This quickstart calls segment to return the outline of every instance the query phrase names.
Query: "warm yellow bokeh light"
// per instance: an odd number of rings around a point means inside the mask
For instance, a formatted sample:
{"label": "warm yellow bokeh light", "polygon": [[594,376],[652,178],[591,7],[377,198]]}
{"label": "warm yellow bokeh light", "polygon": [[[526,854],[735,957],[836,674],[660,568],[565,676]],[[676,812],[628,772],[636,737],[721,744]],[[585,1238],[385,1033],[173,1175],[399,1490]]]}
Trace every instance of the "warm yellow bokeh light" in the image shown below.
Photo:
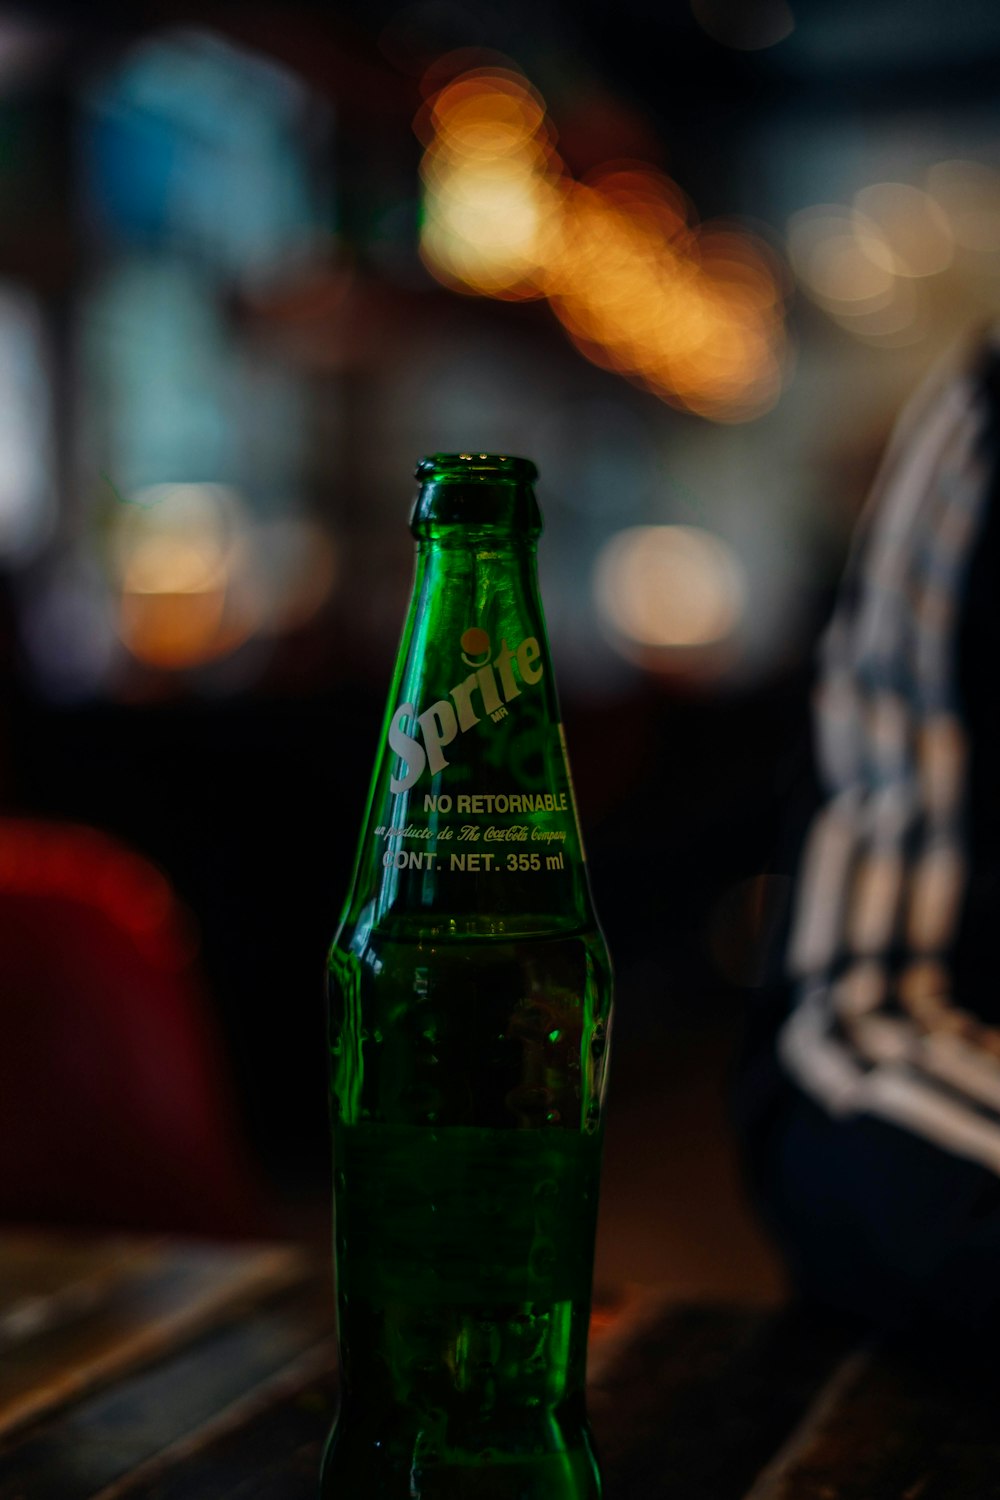
{"label": "warm yellow bokeh light", "polygon": [[545,118],[544,103],[523,78],[506,70],[491,68],[471,70],[440,90],[430,108],[430,119],[435,141],[457,156],[490,158],[500,154],[512,154],[528,149],[544,134]]}
{"label": "warm yellow bokeh light", "polygon": [[805,278],[818,296],[834,303],[870,303],[890,294],[893,280],[893,269],[870,258],[854,234],[832,234],[814,247],[809,259]]}
{"label": "warm yellow bokeh light", "polygon": [[422,256],[437,272],[485,295],[541,296],[537,282],[551,230],[551,220],[558,207],[551,185],[528,164],[500,158],[463,167],[450,163],[438,164],[427,197],[426,216],[421,238]]}
{"label": "warm yellow bokeh light", "polygon": [[745,611],[747,592],[743,569],[733,550],[718,537],[698,528],[676,525],[630,527],[612,537],[599,552],[595,570],[595,596],[600,613],[612,632],[630,646],[682,650],[721,645],[733,636]]}
{"label": "warm yellow bokeh light", "polygon": [[891,298],[895,276],[890,249],[878,228],[858,211],[852,212],[835,205],[820,205],[796,213],[788,223],[788,242],[790,259],[798,277],[813,298],[830,311],[850,314],[882,305]]}
{"label": "warm yellow bokeh light", "polygon": [[426,148],[421,170],[425,191],[421,252],[427,266],[446,284],[482,295],[512,298],[545,296],[576,346],[592,361],[641,384],[665,400],[719,420],[743,420],[766,410],[780,390],[784,332],[781,276],[768,250],[742,231],[698,227],[690,205],[675,183],[646,164],[626,163],[603,169],[585,182],[574,181],[557,154],[541,97],[510,68],[471,69],[438,91],[418,118],[417,129]]}
{"label": "warm yellow bokeh light", "polygon": [[124,644],[136,659],[159,669],[183,670],[220,658],[242,643],[258,624],[245,585],[246,542],[240,501],[234,492],[220,485],[179,484],[154,486],[142,492],[118,515],[111,543],[119,582],[118,630]]}
{"label": "warm yellow bokeh light", "polygon": [[877,241],[872,246],[873,253],[895,276],[922,277],[939,273],[950,265],[953,253],[953,238],[945,213],[929,194],[914,186],[898,182],[883,182],[870,185],[855,194],[854,207],[866,223],[874,223],[881,236],[882,250]]}
{"label": "warm yellow bokeh light", "polygon": [[[817,205],[794,214],[788,224],[788,252],[797,278],[810,297],[844,328],[863,341],[890,347],[908,344],[922,336],[924,323],[915,289],[914,259],[903,269],[899,226],[885,210],[890,198],[898,205],[904,202],[903,197],[857,194],[853,209],[831,204]],[[879,223],[860,207],[862,203],[883,213]],[[916,238],[909,247],[913,257]],[[890,230],[897,236],[890,242]]]}
{"label": "warm yellow bokeh light", "polygon": [[180,537],[153,535],[136,539],[125,560],[123,586],[127,592],[138,594],[168,593],[187,594],[216,591],[225,585],[226,559],[212,538],[198,542]]}

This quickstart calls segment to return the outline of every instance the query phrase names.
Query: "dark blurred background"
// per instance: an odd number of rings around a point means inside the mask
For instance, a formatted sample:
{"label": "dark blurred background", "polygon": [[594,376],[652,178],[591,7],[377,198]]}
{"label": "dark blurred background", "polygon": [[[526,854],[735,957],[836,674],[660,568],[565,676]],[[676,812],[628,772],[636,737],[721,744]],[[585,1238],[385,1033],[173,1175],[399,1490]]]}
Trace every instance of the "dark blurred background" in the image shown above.
{"label": "dark blurred background", "polygon": [[[160,1192],[155,1146],[148,1147],[146,1192],[87,1141],[93,1096],[124,1103],[107,1136],[128,1143],[127,1072],[146,1110],[183,1108],[185,1067],[229,1098],[223,1129],[262,1182],[259,1227],[321,1226],[328,1180],[321,970],[348,878],[411,574],[410,473],[419,454],[470,449],[528,454],[541,466],[542,582],[597,902],[618,967],[619,1024],[601,1238],[602,1276],[768,1296],[781,1276],[743,1201],[726,1117],[725,1082],[760,972],[760,944],[785,900],[779,825],[794,791],[810,661],[855,518],[895,413],[932,365],[993,317],[1000,300],[1000,21],[992,4],[743,0],[603,4],[545,0],[187,6],[135,3],[126,8],[9,7],[0,16],[0,986],[8,1011],[8,1155],[0,1161],[0,1211],[7,1217],[224,1230],[226,1215]],[[123,1029],[115,1008],[147,1017],[123,1059],[93,1038]],[[197,1178],[212,1109],[185,1147]],[[49,914],[24,918],[26,892]],[[64,942],[66,911],[85,917]]]}

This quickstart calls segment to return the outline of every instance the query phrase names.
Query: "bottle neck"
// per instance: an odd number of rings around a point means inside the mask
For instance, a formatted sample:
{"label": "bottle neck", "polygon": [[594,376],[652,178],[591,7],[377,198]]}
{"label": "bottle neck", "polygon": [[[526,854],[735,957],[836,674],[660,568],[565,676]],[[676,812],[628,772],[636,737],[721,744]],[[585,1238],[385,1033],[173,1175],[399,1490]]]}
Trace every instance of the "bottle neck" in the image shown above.
{"label": "bottle neck", "polygon": [[473,529],[482,528],[494,534],[505,533],[512,537],[536,540],[543,527],[532,484],[538,472],[529,460],[493,455],[439,455],[421,461],[416,474],[422,481],[411,519],[411,529],[416,539],[429,538],[443,541],[451,533],[468,538]]}
{"label": "bottle neck", "polygon": [[593,918],[536,573],[534,534],[495,524],[455,524],[427,517],[419,536],[414,590],[393,682],[346,922],[414,933],[491,936],[590,926]]}

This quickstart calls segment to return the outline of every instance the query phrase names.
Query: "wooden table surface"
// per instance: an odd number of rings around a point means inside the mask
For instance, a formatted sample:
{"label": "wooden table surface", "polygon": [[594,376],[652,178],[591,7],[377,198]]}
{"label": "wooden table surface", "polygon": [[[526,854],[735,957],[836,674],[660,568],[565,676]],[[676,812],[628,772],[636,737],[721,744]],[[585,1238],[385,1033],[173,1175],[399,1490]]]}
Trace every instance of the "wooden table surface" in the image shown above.
{"label": "wooden table surface", "polygon": [[[89,1239],[7,1233],[0,1236],[0,1500],[315,1500],[320,1451],[331,1421],[336,1387],[331,1298],[326,1267],[307,1253],[284,1247],[239,1247],[119,1238]],[[681,1305],[644,1290],[596,1312],[590,1359],[591,1412],[607,1478],[607,1500],[990,1500],[1000,1496],[1000,1406],[996,1382],[941,1360],[922,1361],[859,1343],[844,1327],[805,1311]]]}

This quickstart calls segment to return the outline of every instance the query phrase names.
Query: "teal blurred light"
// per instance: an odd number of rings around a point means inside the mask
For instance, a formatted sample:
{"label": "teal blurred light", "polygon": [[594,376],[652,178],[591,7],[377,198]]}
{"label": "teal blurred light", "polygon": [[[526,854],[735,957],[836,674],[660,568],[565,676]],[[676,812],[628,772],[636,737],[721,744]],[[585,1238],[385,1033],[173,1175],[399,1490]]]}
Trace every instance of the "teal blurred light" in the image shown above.
{"label": "teal blurred light", "polygon": [[82,199],[86,226],[99,240],[110,244],[171,248],[230,274],[263,272],[308,249],[328,224],[328,211],[308,172],[302,141],[313,127],[314,105],[303,84],[280,66],[206,31],[184,30],[160,34],[139,43],[89,84],[84,95],[84,118],[80,141]]}

